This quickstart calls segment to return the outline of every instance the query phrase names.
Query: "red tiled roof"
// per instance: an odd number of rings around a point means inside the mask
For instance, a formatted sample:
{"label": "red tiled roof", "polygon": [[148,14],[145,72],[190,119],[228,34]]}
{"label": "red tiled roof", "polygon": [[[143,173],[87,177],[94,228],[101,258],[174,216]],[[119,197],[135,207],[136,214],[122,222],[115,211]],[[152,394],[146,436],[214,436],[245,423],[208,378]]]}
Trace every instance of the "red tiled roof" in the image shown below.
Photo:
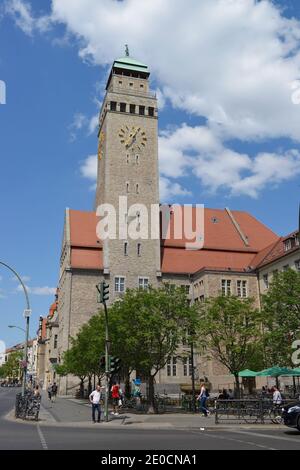
{"label": "red tiled roof", "polygon": [[256,269],[264,266],[299,250],[300,251],[299,246],[293,247],[287,251],[285,249],[285,241],[291,238],[295,238],[299,231],[295,231],[287,236],[279,238],[278,241],[266,248],[268,249],[263,250],[255,257],[253,261],[253,265]]}
{"label": "red tiled roof", "polygon": [[[162,264],[161,268],[163,273],[194,273],[204,268],[208,268],[243,271],[253,264],[253,259],[260,251],[273,244],[278,242],[278,236],[256,219],[246,212],[231,211],[232,217],[227,210],[215,209],[204,209],[204,249],[196,251],[189,251],[184,249],[187,241],[183,237],[179,240],[174,239],[174,235],[171,227],[171,239],[162,240]],[[103,269],[103,260],[102,245],[98,240],[96,234],[96,226],[99,220],[95,213],[70,210],[71,267],[85,269]],[[193,221],[196,221],[196,213],[193,209]],[[172,215],[170,223],[172,228],[173,220]]]}
{"label": "red tiled roof", "polygon": [[96,234],[96,226],[99,220],[95,212],[87,212],[81,211],[71,210],[69,211],[70,219],[70,237],[72,246],[81,247],[91,247],[100,248],[100,244]]}
{"label": "red tiled roof", "polygon": [[197,251],[189,251],[184,249],[172,248],[169,247],[162,250],[162,273],[186,273],[193,274],[205,268],[210,268],[222,270],[228,270],[229,268],[233,271],[240,271],[245,269],[250,265],[253,258],[253,253],[221,251],[208,250],[204,249]]}

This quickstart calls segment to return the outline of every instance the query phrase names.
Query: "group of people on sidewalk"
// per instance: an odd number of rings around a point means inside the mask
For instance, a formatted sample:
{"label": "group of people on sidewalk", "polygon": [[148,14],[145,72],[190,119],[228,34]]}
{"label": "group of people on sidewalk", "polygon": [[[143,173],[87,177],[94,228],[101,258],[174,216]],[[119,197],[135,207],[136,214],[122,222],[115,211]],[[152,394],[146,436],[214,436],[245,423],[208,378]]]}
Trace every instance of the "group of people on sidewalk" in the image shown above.
{"label": "group of people on sidewalk", "polygon": [[[89,399],[92,405],[92,419],[93,423],[100,423],[101,419],[101,410],[102,396],[101,387],[99,384],[94,391],[89,395]],[[119,415],[119,407],[122,406],[123,392],[118,383],[114,382],[111,388],[111,395],[113,407],[112,415]],[[96,412],[97,414],[97,422],[96,419]]]}

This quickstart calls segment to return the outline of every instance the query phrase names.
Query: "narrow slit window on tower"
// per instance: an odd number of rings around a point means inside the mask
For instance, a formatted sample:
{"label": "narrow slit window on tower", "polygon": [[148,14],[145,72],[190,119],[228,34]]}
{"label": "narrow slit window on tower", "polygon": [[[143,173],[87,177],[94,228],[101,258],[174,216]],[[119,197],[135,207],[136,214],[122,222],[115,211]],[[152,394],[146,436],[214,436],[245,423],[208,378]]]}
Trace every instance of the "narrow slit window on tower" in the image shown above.
{"label": "narrow slit window on tower", "polygon": [[145,115],[145,106],[139,106],[139,115]]}
{"label": "narrow slit window on tower", "polygon": [[153,107],[149,107],[148,110],[148,115],[152,117],[154,117],[154,108]]}
{"label": "narrow slit window on tower", "polygon": [[128,165],[129,163],[129,154],[127,154],[127,161],[126,159]]}
{"label": "narrow slit window on tower", "polygon": [[113,101],[111,101],[110,106],[111,111],[116,111],[117,105],[117,103]]}
{"label": "narrow slit window on tower", "polygon": [[128,256],[128,242],[125,242],[124,245],[124,256]]}
{"label": "narrow slit window on tower", "polygon": [[136,163],[138,166],[139,162],[139,155],[136,155]]}
{"label": "narrow slit window on tower", "polygon": [[130,187],[129,183],[127,181],[126,186],[126,192],[129,193]]}
{"label": "narrow slit window on tower", "polygon": [[135,114],[136,112],[136,105],[132,104],[130,104],[130,112],[131,114]]}
{"label": "narrow slit window on tower", "polygon": [[120,112],[121,112],[125,113],[126,111],[126,103],[120,103]]}
{"label": "narrow slit window on tower", "polygon": [[136,184],[136,194],[139,194],[139,184]]}
{"label": "narrow slit window on tower", "polygon": [[141,254],[141,243],[138,243],[137,246],[137,254],[140,258]]}

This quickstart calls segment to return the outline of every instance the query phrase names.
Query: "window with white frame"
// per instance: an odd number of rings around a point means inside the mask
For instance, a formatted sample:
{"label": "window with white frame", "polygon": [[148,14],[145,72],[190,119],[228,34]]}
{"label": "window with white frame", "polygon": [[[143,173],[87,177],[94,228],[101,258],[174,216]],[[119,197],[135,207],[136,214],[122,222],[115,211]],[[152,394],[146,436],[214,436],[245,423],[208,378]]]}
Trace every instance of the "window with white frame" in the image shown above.
{"label": "window with white frame", "polygon": [[125,291],[125,277],[115,277],[115,292],[120,293],[124,293]]}
{"label": "window with white frame", "polygon": [[227,296],[231,295],[231,280],[226,279],[226,280],[223,279],[221,284],[222,286],[222,295]]}
{"label": "window with white frame", "polygon": [[192,374],[192,358],[190,357],[188,358],[184,358],[183,361],[183,374],[186,378],[186,376],[191,376]]}
{"label": "window with white frame", "polygon": [[177,357],[169,357],[167,363],[167,374],[170,378],[170,376],[174,376],[174,378],[177,374]]}
{"label": "window with white frame", "polygon": [[269,287],[269,278],[268,274],[264,274],[263,277],[264,286],[267,290]]}
{"label": "window with white frame", "polygon": [[149,280],[148,278],[140,277],[139,280],[139,287],[140,289],[144,289],[144,290],[148,289],[149,285]]}
{"label": "window with white frame", "polygon": [[292,243],[291,239],[289,239],[284,242],[284,247],[285,251],[289,251],[292,247]]}
{"label": "window with white frame", "polygon": [[247,281],[245,280],[237,280],[237,296],[242,298],[246,298],[248,296],[247,289]]}

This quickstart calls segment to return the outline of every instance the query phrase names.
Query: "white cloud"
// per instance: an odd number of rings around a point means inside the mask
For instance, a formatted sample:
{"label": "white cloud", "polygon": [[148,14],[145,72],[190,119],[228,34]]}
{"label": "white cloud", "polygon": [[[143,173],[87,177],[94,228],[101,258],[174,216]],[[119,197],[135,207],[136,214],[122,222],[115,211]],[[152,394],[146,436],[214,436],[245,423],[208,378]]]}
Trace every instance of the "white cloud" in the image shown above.
{"label": "white cloud", "polygon": [[91,155],[90,157],[89,155],[80,168],[81,173],[83,177],[93,181],[96,181],[97,177],[97,155]]}
{"label": "white cloud", "polygon": [[161,176],[160,179],[160,201],[163,202],[170,203],[174,203],[174,201],[169,198],[171,198],[175,196],[190,196],[191,192],[183,188],[182,187],[182,186],[175,182],[173,182],[169,179]]}
{"label": "white cloud", "polygon": [[300,152],[296,150],[274,153],[259,153],[253,157],[246,154],[237,153],[226,147],[217,139],[212,131],[205,127],[190,127],[185,125],[171,132],[164,132],[160,138],[160,161],[161,173],[168,178],[178,178],[184,175],[189,175],[193,174],[201,181],[202,187],[212,192],[222,189],[229,190],[230,195],[246,195],[256,198],[262,190],[269,186],[277,185],[300,175]]}
{"label": "white cloud", "polygon": [[30,3],[26,1],[22,0],[6,0],[4,5],[4,9],[5,13],[13,17],[16,24],[26,35],[32,36],[34,31],[38,31],[43,33],[49,30],[51,26],[52,21],[50,16],[34,17]]}
{"label": "white cloud", "polygon": [[[41,287],[34,287],[26,286],[26,288],[29,294],[41,296],[46,296],[55,295],[56,293],[56,288],[52,288],[47,286]],[[19,292],[23,292],[23,289],[21,285],[20,284],[17,288],[18,293]]]}
{"label": "white cloud", "polygon": [[[200,116],[205,116],[217,132],[227,137],[235,137],[239,139],[254,139],[285,136],[300,140],[300,129],[299,125],[300,107],[293,104],[291,99],[293,82],[300,77],[300,23],[294,19],[287,19],[271,1],[235,0],[189,0],[188,9],[184,0],[130,0],[119,2],[108,0],[52,0],[53,20],[65,24],[69,33],[73,33],[79,39],[80,57],[92,59],[94,63],[104,65],[110,64],[113,58],[122,54],[122,47],[127,41],[131,47],[132,55],[145,61],[150,65],[164,93],[174,105]],[[133,17],[135,26],[131,27]]]}
{"label": "white cloud", "polygon": [[98,113],[92,117],[89,121],[88,128],[88,134],[90,135],[94,134],[94,133],[98,127],[99,123],[99,113]]}
{"label": "white cloud", "polygon": [[[37,22],[28,3],[20,0],[10,0],[11,12],[20,27],[29,35],[36,29],[41,31],[52,23],[63,23],[66,27],[66,36],[75,38],[80,57],[95,64],[109,66],[114,58],[123,54],[122,50],[125,43],[129,44],[132,56],[149,64],[157,83],[159,103],[162,108],[167,100],[175,107],[206,119],[208,125],[191,127],[182,125],[177,130],[164,132],[160,137],[160,172],[163,177],[162,192],[169,188],[172,180],[181,176],[193,174],[200,179],[206,189],[213,191],[223,188],[229,190],[231,194],[246,194],[256,198],[261,189],[286,181],[299,174],[299,152],[291,150],[277,153],[260,153],[253,157],[235,152],[229,148],[229,138],[244,141],[261,141],[284,137],[300,142],[300,105],[294,104],[295,84],[300,77],[300,24],[299,20],[284,18],[284,13],[271,0],[189,0],[187,8],[186,0],[52,0],[52,17],[43,17]],[[94,181],[96,173],[96,157],[89,157],[81,168],[82,175]],[[94,118],[76,122],[78,126],[86,126],[91,134],[97,123]],[[186,191],[179,186],[174,191]]]}

